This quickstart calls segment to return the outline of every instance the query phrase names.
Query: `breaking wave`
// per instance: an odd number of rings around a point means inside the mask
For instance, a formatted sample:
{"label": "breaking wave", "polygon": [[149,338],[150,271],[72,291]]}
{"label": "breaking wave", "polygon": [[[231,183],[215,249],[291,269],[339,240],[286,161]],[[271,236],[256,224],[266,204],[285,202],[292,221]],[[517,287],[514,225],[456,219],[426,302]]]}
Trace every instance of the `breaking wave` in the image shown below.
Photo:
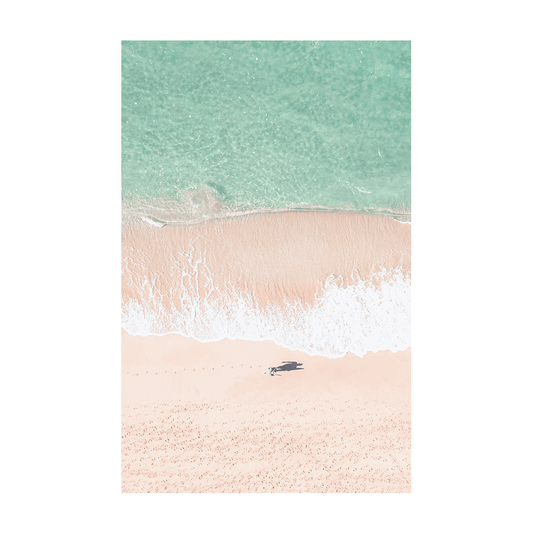
{"label": "breaking wave", "polygon": [[393,270],[384,270],[363,281],[354,275],[344,286],[331,276],[327,279],[312,305],[291,300],[260,307],[249,293],[227,288],[223,293],[209,289],[202,298],[176,286],[171,298],[179,304],[171,303],[159,290],[155,281],[144,280],[138,290],[138,297],[122,299],[122,326],[129,334],[142,336],[153,335],[178,334],[204,342],[224,339],[271,340],[282,347],[337,359],[351,352],[361,357],[369,351],[390,350],[394,352],[408,348],[411,343],[410,326],[411,280],[399,267]]}

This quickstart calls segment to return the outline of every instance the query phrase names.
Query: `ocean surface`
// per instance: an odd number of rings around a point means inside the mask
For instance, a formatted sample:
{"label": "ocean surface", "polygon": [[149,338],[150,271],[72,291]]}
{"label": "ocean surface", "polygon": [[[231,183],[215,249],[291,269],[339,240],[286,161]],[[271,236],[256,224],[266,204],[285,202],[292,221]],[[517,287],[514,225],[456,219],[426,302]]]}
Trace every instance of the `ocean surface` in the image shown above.
{"label": "ocean surface", "polygon": [[[380,213],[402,222],[411,220],[411,159],[410,140],[411,118],[411,69],[410,42],[308,41],[221,42],[129,41],[122,42],[122,221],[147,223],[152,226],[189,225],[246,214],[285,211],[323,211]],[[154,301],[165,296],[148,290],[142,298],[122,300],[123,326],[129,333],[141,335],[176,333],[206,341],[227,338],[270,339],[282,345],[315,354],[336,358],[351,350],[359,355],[380,349],[404,349],[410,345],[410,278],[397,274],[386,293],[358,280],[348,287],[327,286],[313,308],[272,308],[269,315],[259,312],[252,301],[231,290],[217,303],[192,299],[177,315],[154,313]],[[154,272],[137,282],[155,287]],[[173,243],[186,255],[191,249],[192,243]],[[181,291],[178,277],[171,289],[174,295]],[[127,249],[122,251],[124,264],[131,264]]]}

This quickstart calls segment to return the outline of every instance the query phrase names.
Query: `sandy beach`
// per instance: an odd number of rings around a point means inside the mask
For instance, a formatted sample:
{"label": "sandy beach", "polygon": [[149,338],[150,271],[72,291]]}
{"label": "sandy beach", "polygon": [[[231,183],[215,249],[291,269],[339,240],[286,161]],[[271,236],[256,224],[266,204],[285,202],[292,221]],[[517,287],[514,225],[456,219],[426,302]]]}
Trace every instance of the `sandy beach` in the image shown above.
{"label": "sandy beach", "polygon": [[[123,267],[127,274],[123,276],[123,296],[139,297],[142,280],[149,279],[153,282],[152,289],[163,294],[162,305],[167,309],[171,303],[178,309],[182,309],[184,292],[193,298],[217,298],[231,290],[237,292],[246,291],[258,306],[266,306],[271,301],[292,300],[312,304],[321,292],[325,281],[331,276],[338,285],[346,285],[354,274],[365,280],[373,273],[400,266],[406,273],[411,270],[410,225],[400,223],[386,216],[350,213],[286,212],[206,221],[198,225],[156,227],[146,224],[140,227],[123,227],[122,238]],[[176,281],[180,280],[180,294],[173,293]]]}
{"label": "sandy beach", "polygon": [[341,42],[174,43],[125,41],[122,46],[121,299],[123,406],[123,491],[130,492],[409,492],[411,302],[411,171],[410,42]]}
{"label": "sandy beach", "polygon": [[[122,492],[410,492],[410,324],[409,320],[410,226],[378,215],[300,212],[282,213],[214,221],[189,226],[127,227],[123,229],[122,431]],[[278,370],[269,376],[268,367]]]}
{"label": "sandy beach", "polygon": [[[285,349],[269,341],[224,340],[205,344],[179,335],[139,337],[122,332],[122,492],[260,492],[264,493],[317,492],[410,492],[410,349],[396,353],[385,351],[360,358],[350,353],[339,359],[330,359]],[[263,374],[269,366],[290,367],[285,361],[296,363],[296,370],[281,370],[274,376]]]}
{"label": "sandy beach", "polygon": [[269,338],[281,346],[315,355],[340,358],[349,351],[361,356],[370,351],[407,349],[410,345],[410,226],[380,215],[345,213],[294,212],[261,215],[210,221],[190,226],[124,227],[122,234],[122,326],[129,334],[142,336],[175,333],[205,342],[227,338],[257,340]]}

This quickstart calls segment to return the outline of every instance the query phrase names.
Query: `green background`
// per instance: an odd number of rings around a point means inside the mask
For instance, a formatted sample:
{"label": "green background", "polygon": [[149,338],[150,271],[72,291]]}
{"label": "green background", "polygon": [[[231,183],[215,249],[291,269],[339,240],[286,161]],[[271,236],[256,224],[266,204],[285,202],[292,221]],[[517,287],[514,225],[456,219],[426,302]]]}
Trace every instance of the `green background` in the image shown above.
{"label": "green background", "polygon": [[[478,4],[446,3],[431,8],[425,3],[416,8],[382,3],[371,8],[331,3],[317,7],[270,2],[268,6],[214,6],[149,5],[57,2],[21,5],[16,11],[5,11],[4,47],[4,188],[5,220],[16,223],[5,230],[7,253],[4,257],[5,350],[3,360],[3,449],[4,523],[9,531],[121,531],[144,531],[147,527],[217,529],[243,531],[351,528],[382,530],[399,527],[411,531],[517,531],[531,485],[524,467],[530,455],[526,407],[530,388],[528,344],[520,338],[530,321],[521,276],[509,278],[509,269],[526,265],[527,247],[508,230],[525,228],[529,210],[528,122],[524,115],[529,95],[525,18],[518,4],[506,3],[499,12]],[[431,516],[416,517],[316,516],[253,517],[183,516],[144,517],[100,515],[100,357],[100,214],[100,139],[100,18],[105,17],[191,17],[208,14],[213,17],[282,15],[288,17],[432,16],[433,153],[432,288],[432,394],[433,484]]]}

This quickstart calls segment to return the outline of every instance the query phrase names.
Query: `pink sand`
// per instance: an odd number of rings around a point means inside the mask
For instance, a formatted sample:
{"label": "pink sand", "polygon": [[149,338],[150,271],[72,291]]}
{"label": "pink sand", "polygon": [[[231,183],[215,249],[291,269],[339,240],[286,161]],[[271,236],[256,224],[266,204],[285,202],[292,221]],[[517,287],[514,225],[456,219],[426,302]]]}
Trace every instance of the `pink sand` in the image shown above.
{"label": "pink sand", "polygon": [[[128,492],[410,492],[410,350],[396,353],[385,351],[359,358],[351,353],[340,359],[328,359],[282,348],[270,341],[224,340],[212,343],[203,343],[176,335],[141,337],[130,336],[123,331],[122,395],[123,401],[122,491]],[[262,374],[270,366],[280,366],[284,360],[302,363],[301,370],[281,372],[276,377]]]}
{"label": "pink sand", "polygon": [[[122,492],[410,492],[410,349],[396,353],[384,351],[360,358],[350,353],[336,360],[285,349],[270,341],[223,340],[206,344],[174,334],[143,337],[122,333],[122,399],[123,405]],[[345,284],[353,273],[363,278],[380,269],[401,268],[405,276],[410,276],[410,227],[383,216],[299,212],[245,217],[208,222],[192,226],[123,227],[123,299],[136,298],[138,288],[146,279],[170,303],[180,308],[179,294],[185,290],[192,299],[205,297],[207,285],[214,299],[230,288],[252,294],[257,307],[294,298],[312,304],[322,284],[331,276]],[[285,360],[301,363],[300,370],[284,371],[275,376],[265,375],[268,366],[281,366]]]}
{"label": "pink sand", "polygon": [[[156,290],[165,295],[170,294],[178,277],[187,272],[179,288],[185,288],[192,298],[205,296],[207,286],[213,288],[212,297],[226,293],[228,286],[251,295],[257,304],[278,303],[288,298],[312,303],[323,284],[329,276],[346,281],[354,274],[366,279],[370,273],[400,266],[406,274],[411,270],[410,227],[384,216],[346,213],[289,212],[210,221],[192,226],[138,227],[122,229],[122,252],[124,271],[122,282],[123,297],[136,297],[142,279],[154,280]],[[179,298],[173,298],[173,303],[179,310],[181,306]]]}

